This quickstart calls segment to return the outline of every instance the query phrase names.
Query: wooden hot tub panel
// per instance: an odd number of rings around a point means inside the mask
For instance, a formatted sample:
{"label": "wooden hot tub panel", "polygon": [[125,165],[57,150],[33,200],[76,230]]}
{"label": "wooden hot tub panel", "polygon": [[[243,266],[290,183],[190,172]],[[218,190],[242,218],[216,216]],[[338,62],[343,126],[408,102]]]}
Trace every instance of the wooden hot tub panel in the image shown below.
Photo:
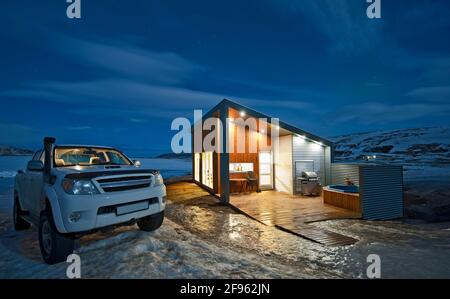
{"label": "wooden hot tub panel", "polygon": [[355,193],[349,193],[323,188],[323,195],[324,203],[331,205],[349,210],[356,212],[361,212],[361,203],[360,199],[359,194]]}

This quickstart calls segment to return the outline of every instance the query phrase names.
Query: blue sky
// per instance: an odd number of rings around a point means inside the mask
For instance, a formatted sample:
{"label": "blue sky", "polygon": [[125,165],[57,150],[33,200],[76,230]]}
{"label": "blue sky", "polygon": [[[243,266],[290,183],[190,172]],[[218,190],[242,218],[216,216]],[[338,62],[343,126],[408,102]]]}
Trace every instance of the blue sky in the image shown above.
{"label": "blue sky", "polygon": [[356,132],[426,126],[448,126],[450,122],[450,27],[450,2],[434,0],[382,1],[382,19],[372,21],[366,17],[366,0],[294,0],[222,1],[82,0],[82,19],[76,20],[66,18],[66,1],[43,1],[3,0],[0,11],[0,144],[38,148],[43,136],[55,135],[60,143],[84,143],[116,146],[131,152],[146,155],[168,151],[173,133],[169,130],[172,119],[181,116],[192,118],[194,108],[207,110],[226,97],[325,137]]}

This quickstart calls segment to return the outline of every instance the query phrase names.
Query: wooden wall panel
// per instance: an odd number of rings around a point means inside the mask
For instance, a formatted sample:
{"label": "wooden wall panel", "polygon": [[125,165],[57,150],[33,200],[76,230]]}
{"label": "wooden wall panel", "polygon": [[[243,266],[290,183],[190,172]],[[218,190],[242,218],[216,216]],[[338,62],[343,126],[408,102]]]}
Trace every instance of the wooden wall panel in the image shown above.
{"label": "wooden wall panel", "polygon": [[324,188],[323,191],[323,197],[324,203],[356,212],[361,213],[361,202],[359,194],[348,193],[331,190]]}
{"label": "wooden wall panel", "polygon": [[[232,151],[229,155],[230,163],[253,163],[254,171],[256,177],[259,178],[259,150],[271,150],[271,142],[270,129],[266,129],[264,134],[250,129],[246,126],[245,131],[245,153],[238,153],[238,145],[239,131],[243,132],[243,128],[239,128],[237,124],[231,124],[230,129],[230,139],[232,139],[231,143],[234,144]],[[230,186],[230,193],[239,192],[241,185],[233,182]],[[240,118],[239,112],[230,108],[229,115],[230,118],[236,119]],[[246,174],[244,173],[230,173],[230,179],[235,178],[245,178]],[[256,152],[251,152],[251,144],[252,140],[256,145]],[[259,130],[259,125],[257,127]]]}

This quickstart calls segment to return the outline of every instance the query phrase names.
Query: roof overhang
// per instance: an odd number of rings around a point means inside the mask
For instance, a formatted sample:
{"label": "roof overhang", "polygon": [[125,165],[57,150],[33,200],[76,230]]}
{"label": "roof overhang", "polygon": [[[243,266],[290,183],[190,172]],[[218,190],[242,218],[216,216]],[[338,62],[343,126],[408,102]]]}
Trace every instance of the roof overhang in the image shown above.
{"label": "roof overhang", "polygon": [[[203,118],[208,118],[213,116],[213,114],[219,110],[230,108],[240,111],[245,111],[246,115],[252,116],[256,118],[264,118],[268,120],[275,118],[262,113],[233,101],[228,99],[223,99],[220,103],[215,106],[204,115],[203,114]],[[333,142],[327,139],[318,136],[309,132],[303,130],[284,122],[280,120],[278,124],[280,128],[288,131],[295,135],[301,136],[308,139],[318,142],[322,143],[324,145],[329,146],[333,146]]]}

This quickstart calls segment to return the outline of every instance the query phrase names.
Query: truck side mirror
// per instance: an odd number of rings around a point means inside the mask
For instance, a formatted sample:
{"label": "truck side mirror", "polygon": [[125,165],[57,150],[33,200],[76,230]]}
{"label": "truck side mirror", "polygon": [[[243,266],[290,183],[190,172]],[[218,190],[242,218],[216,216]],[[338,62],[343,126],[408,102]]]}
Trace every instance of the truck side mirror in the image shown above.
{"label": "truck side mirror", "polygon": [[140,163],[142,162],[138,160],[133,160],[133,164],[137,167],[139,167],[143,164]]}
{"label": "truck side mirror", "polygon": [[28,161],[27,169],[31,171],[43,171],[44,169],[44,165],[42,161],[38,160],[33,160],[29,162]]}

